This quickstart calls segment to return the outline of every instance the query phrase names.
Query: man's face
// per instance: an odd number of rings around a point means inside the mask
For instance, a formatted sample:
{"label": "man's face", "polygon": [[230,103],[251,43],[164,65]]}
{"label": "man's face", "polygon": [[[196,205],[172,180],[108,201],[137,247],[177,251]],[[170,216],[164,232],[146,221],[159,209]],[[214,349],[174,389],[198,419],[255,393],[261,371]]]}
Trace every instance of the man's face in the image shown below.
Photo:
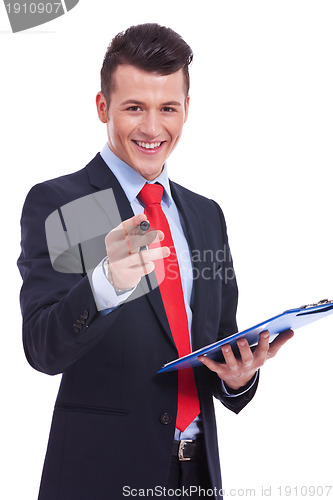
{"label": "man's face", "polygon": [[164,76],[144,71],[131,65],[119,65],[113,75],[114,85],[111,93],[110,106],[107,114],[105,97],[100,92],[97,96],[97,107],[100,120],[107,124],[109,147],[117,156],[148,180],[153,180],[160,174],[166,160],[175,147],[181,135],[183,126],[187,118],[189,98],[185,96],[184,74],[182,69],[172,74]]}

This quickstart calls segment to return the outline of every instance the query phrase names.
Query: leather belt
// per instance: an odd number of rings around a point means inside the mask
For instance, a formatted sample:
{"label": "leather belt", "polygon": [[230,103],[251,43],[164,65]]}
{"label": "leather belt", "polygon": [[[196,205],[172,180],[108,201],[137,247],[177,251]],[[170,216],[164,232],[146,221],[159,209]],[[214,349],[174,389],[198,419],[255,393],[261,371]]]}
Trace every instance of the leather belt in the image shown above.
{"label": "leather belt", "polygon": [[203,440],[184,440],[176,441],[176,439],[173,443],[172,455],[177,457],[181,461],[187,461],[197,459],[203,457],[204,448],[204,444]]}

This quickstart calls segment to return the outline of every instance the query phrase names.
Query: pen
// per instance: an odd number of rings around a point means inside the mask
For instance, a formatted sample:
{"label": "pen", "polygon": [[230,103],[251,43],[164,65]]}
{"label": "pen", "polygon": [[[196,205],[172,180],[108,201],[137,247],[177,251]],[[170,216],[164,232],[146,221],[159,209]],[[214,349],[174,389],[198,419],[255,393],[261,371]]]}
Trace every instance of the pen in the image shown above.
{"label": "pen", "polygon": [[143,221],[139,224],[138,228],[144,233],[150,228],[150,225],[148,221]]}
{"label": "pen", "polygon": [[[139,224],[138,228],[142,235],[147,232],[150,227],[150,225],[148,221],[143,221]],[[140,247],[140,251],[147,250],[148,250],[148,246],[146,245]]]}

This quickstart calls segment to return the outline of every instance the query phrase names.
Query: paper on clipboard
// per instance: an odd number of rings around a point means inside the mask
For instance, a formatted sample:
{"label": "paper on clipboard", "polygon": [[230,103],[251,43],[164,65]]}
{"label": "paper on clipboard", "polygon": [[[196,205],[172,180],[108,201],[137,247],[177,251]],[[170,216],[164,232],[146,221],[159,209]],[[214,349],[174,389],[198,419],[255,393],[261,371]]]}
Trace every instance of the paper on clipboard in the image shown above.
{"label": "paper on clipboard", "polygon": [[282,332],[289,329],[295,330],[301,327],[318,320],[328,315],[333,313],[333,301],[325,299],[317,303],[288,310],[259,324],[241,332],[239,332],[210,345],[204,347],[183,357],[165,364],[157,373],[160,373],[198,366],[202,366],[202,362],[198,361],[198,357],[202,355],[207,356],[212,359],[222,360],[221,349],[222,345],[229,344],[233,348],[237,348],[237,340],[241,338],[246,338],[251,348],[258,343],[260,333],[266,330],[270,331],[270,342],[272,342],[277,335]]}

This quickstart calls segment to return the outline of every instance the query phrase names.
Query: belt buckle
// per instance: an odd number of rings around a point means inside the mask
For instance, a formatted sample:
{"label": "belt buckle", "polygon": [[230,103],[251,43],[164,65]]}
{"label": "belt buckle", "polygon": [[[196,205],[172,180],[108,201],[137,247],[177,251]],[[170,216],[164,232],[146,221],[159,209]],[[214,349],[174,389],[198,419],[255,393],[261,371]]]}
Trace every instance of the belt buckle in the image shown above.
{"label": "belt buckle", "polygon": [[178,452],[178,459],[181,461],[189,461],[192,459],[189,457],[184,457],[184,450],[187,443],[192,443],[195,441],[193,440],[183,439],[185,440],[180,440]]}

